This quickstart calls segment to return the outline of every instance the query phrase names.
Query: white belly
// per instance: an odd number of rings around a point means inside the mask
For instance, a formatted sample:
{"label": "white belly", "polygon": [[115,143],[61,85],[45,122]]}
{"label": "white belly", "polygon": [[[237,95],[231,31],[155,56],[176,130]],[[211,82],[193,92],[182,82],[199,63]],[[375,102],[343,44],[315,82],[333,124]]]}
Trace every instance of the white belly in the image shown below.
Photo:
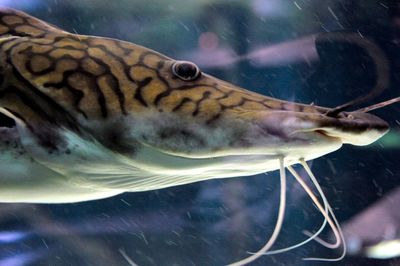
{"label": "white belly", "polygon": [[216,178],[222,178],[252,175],[279,169],[278,158],[285,155],[286,165],[296,164],[301,157],[308,160],[318,157],[335,150],[341,146],[340,142],[333,142],[329,145],[317,146],[295,149],[274,151],[270,150],[267,154],[258,154],[258,150],[254,154],[218,156],[205,158],[190,158],[163,153],[150,147],[141,147],[140,151],[132,157],[128,157],[110,150],[93,140],[84,139],[72,132],[64,132],[70,152],[50,154],[46,151],[38,149],[35,145],[31,146],[28,142],[24,143],[25,152],[21,155],[17,150],[3,147],[0,148],[0,202],[9,202],[62,203],[84,201],[109,197],[127,191],[142,191],[158,189]]}
{"label": "white belly", "polygon": [[121,190],[97,189],[81,186],[72,182],[70,178],[61,175],[41,165],[34,161],[26,154],[16,156],[15,153],[2,150],[0,157],[0,202],[22,202],[45,203],[59,203],[84,201],[108,197],[121,193]]}

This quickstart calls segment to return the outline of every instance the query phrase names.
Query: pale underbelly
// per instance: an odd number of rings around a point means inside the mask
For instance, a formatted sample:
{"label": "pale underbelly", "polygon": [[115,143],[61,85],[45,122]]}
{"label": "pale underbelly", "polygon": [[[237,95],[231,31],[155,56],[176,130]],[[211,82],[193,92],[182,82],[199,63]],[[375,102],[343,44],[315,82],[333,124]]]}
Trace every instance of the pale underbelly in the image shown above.
{"label": "pale underbelly", "polygon": [[47,165],[45,161],[38,161],[34,160],[26,154],[16,156],[15,152],[3,150],[0,157],[0,202],[66,203],[84,201],[105,198],[125,192],[144,191],[159,189],[218,178],[225,178],[254,175],[279,169],[279,158],[285,156],[285,166],[297,163],[300,158],[307,160],[313,159],[321,156],[338,148],[338,144],[327,149],[316,150],[309,154],[296,153],[284,155],[260,155],[232,156],[201,159],[180,158],[153,154],[149,157],[149,153],[142,156],[137,156],[134,161],[128,163],[124,160],[115,159],[110,153],[101,161],[90,159],[84,161],[74,160],[68,160],[64,156],[57,159],[52,157],[51,164]]}

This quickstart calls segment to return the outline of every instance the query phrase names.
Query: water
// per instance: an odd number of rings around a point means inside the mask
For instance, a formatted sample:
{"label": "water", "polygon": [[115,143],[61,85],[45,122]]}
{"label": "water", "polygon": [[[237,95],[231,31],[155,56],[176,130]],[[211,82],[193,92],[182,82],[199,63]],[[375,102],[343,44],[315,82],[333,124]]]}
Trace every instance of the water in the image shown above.
{"label": "water", "polygon": [[[347,29],[373,39],[387,54],[391,67],[391,86],[373,102],[399,96],[399,15],[389,1],[284,1],[264,0],[240,1],[114,1],[50,1],[31,0],[27,1],[0,1],[0,4],[20,9],[71,32],[116,38],[140,44],[177,59],[191,60],[199,64],[203,71],[251,90],[278,98],[333,107],[348,101],[369,90],[374,82],[374,67],[362,50],[351,45],[334,43],[319,45],[319,55],[311,47],[313,42],[310,36],[321,32]],[[271,233],[276,219],[279,195],[279,176],[275,171],[266,175],[209,181],[149,192],[127,193],[107,199],[71,204],[0,204],[0,265],[129,265],[128,259],[139,265],[223,265],[247,256],[247,251],[255,251],[263,245]],[[312,162],[312,166],[340,222],[345,223],[399,186],[399,121],[399,104],[374,112],[391,124],[393,133],[369,147],[346,147]],[[289,178],[288,203],[283,230],[274,247],[285,247],[304,239],[302,229],[315,230],[322,219],[298,184]],[[300,259],[309,256],[334,257],[339,252],[328,250],[316,243],[311,243],[306,246],[284,254],[263,257],[251,265],[321,265],[322,263],[304,262]],[[361,255],[348,257],[334,265],[400,265],[399,259],[383,260],[367,259]],[[238,61],[238,55],[249,55],[263,49],[269,52]],[[397,217],[392,228],[399,238],[400,221]]]}

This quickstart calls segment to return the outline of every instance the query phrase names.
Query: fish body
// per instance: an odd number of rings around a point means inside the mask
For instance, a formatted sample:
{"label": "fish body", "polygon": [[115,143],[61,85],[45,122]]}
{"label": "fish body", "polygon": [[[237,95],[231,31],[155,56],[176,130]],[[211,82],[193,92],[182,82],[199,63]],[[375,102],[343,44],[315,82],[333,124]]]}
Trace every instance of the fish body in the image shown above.
{"label": "fish body", "polygon": [[298,163],[300,159],[311,160],[339,149],[344,144],[369,145],[388,131],[388,124],[376,116],[359,112],[342,112],[334,117],[327,116],[328,108],[283,101],[249,91],[201,72],[193,63],[175,60],[139,45],[114,39],[68,33],[19,11],[2,8],[0,15],[0,202],[31,202],[50,203],[75,202],[103,198],[129,191],[145,191],[190,183],[208,179],[246,176],[279,169],[279,158],[284,157],[286,166]]}

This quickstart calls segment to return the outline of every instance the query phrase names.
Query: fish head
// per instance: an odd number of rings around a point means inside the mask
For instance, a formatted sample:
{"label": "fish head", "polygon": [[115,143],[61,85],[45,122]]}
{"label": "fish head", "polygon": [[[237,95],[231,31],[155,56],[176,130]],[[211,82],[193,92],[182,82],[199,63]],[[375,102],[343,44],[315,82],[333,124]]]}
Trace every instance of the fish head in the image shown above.
{"label": "fish head", "polygon": [[136,80],[150,80],[146,86],[142,88],[140,98],[146,105],[146,111],[138,113],[134,111],[129,112],[133,117],[132,128],[128,130],[131,137],[136,141],[171,155],[192,158],[209,158],[227,156],[245,156],[249,155],[282,156],[296,162],[300,158],[313,159],[338,149],[344,144],[367,145],[377,140],[388,131],[388,123],[371,114],[358,112],[342,112],[336,118],[325,115],[331,109],[313,105],[308,105],[280,100],[252,92],[204,73],[192,62],[175,60],[150,52],[143,58],[147,70],[137,73]]}

